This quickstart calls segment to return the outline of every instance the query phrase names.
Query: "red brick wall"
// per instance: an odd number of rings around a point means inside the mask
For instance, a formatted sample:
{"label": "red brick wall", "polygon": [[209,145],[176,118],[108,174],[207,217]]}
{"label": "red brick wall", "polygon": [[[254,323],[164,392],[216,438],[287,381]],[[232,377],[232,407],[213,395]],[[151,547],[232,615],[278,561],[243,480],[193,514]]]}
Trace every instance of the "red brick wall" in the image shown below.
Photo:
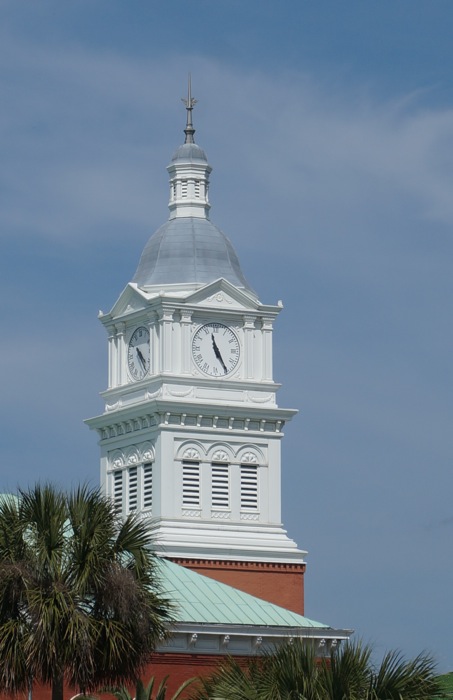
{"label": "red brick wall", "polygon": [[[169,700],[184,681],[190,678],[200,676],[206,676],[212,673],[220,662],[226,658],[222,656],[213,656],[198,654],[191,655],[187,654],[159,654],[155,653],[152,662],[141,675],[141,678],[146,685],[153,675],[156,679],[154,688],[155,692],[160,682],[165,676],[169,676],[167,683],[167,700]],[[33,689],[32,700],[51,700],[51,688],[35,685]],[[65,687],[64,700],[70,700],[78,691],[72,688]],[[16,696],[17,700],[28,700],[28,695],[24,693]],[[0,700],[11,700],[11,697],[0,695]],[[193,688],[189,687],[182,698],[186,697]],[[135,695],[135,688],[129,687],[132,697]],[[101,695],[102,699],[108,700],[113,696]],[[247,660],[239,657],[238,662]]]}
{"label": "red brick wall", "polygon": [[207,560],[173,559],[174,562],[216,580],[300,614],[304,614],[304,580],[305,564],[278,564],[262,562],[230,562]]}
{"label": "red brick wall", "polygon": [[[304,614],[304,564],[276,564],[261,562],[226,562],[209,560],[185,560],[173,559],[176,563],[262,599],[279,605],[300,614]],[[147,683],[151,676],[155,676],[157,685],[165,676],[169,674],[167,695],[169,699],[183,681],[194,676],[211,674],[224,657],[196,654],[155,654],[152,662],[140,677]],[[33,690],[33,700],[51,700],[51,691],[49,687],[35,686]],[[68,688],[65,691],[65,700],[70,700],[78,691]],[[18,696],[18,700],[27,700],[27,695]],[[1,694],[0,700],[11,700]],[[130,688],[133,697],[134,689]]]}

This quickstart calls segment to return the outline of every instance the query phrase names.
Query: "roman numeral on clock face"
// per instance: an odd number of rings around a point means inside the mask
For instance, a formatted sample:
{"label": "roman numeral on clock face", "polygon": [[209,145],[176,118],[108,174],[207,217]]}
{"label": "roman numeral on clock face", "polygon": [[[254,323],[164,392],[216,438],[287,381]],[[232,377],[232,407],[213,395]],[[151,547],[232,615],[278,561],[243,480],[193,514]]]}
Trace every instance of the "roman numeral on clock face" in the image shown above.
{"label": "roman numeral on clock face", "polygon": [[200,371],[207,376],[216,377],[218,378],[230,375],[235,371],[239,363],[240,355],[240,346],[238,338],[235,332],[229,327],[221,323],[213,322],[202,325],[197,330],[192,339],[192,357],[195,364]]}
{"label": "roman numeral on clock face", "polygon": [[148,328],[141,326],[133,331],[128,344],[127,359],[129,374],[132,380],[137,381],[144,379],[149,374],[151,365],[150,346],[150,336]]}

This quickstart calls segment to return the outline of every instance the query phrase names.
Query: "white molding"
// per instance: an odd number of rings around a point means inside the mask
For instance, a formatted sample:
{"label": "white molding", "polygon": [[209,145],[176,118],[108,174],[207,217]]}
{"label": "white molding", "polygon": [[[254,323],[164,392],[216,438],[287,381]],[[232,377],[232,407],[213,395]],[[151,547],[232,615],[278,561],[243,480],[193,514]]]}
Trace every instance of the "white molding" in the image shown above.
{"label": "white molding", "polygon": [[233,656],[254,656],[266,653],[295,639],[300,639],[314,646],[318,658],[329,658],[332,650],[352,635],[352,630],[321,627],[277,627],[242,625],[206,625],[191,623],[176,623],[171,631],[170,637],[160,642],[156,648],[156,653],[176,653],[192,655],[205,653],[210,655]]}

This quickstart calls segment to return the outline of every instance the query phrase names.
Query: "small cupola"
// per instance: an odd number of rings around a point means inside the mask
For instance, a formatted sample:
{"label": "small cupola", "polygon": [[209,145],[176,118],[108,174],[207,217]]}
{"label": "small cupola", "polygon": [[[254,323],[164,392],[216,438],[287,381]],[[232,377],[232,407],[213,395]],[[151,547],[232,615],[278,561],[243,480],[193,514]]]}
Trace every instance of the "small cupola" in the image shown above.
{"label": "small cupola", "polygon": [[192,120],[192,112],[196,101],[191,94],[191,81],[189,77],[187,98],[183,98],[187,113],[186,127],[184,131],[185,135],[185,143],[176,150],[167,169],[170,177],[170,197],[169,201],[170,219],[184,217],[209,218],[209,212],[210,206],[208,197],[209,175],[212,169],[207,160],[205,152],[195,143],[194,138],[195,131]]}

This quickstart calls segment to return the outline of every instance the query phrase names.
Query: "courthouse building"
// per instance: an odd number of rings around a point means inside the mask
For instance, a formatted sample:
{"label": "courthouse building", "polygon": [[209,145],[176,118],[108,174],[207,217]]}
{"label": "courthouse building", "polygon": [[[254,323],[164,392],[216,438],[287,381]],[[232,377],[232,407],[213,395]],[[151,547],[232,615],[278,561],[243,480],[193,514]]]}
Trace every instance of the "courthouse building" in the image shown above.
{"label": "courthouse building", "polygon": [[297,412],[277,405],[272,359],[273,327],[282,306],[262,303],[245,278],[232,243],[210,219],[209,180],[211,169],[204,151],[195,143],[192,116],[194,102],[189,87],[185,141],[175,152],[168,167],[170,189],[169,218],[147,241],[134,276],[109,312],[99,314],[108,336],[108,387],[102,394],[106,406],[103,414],[86,422],[99,435],[101,487],[125,515],[132,512],[153,520],[166,594],[177,603],[177,623],[170,638],[157,650],[150,674],[170,674],[174,683],[210,669],[225,655],[248,657],[297,636],[308,639],[321,657],[352,632],[333,628],[304,617],[305,552],[287,535],[281,519],[281,444],[284,426]]}
{"label": "courthouse building", "polygon": [[[304,616],[305,553],[287,534],[281,521],[281,444],[285,424],[297,411],[278,406],[276,396],[279,385],[273,380],[273,326],[282,306],[262,303],[245,278],[232,243],[210,219],[209,180],[211,169],[204,151],[195,143],[192,113],[194,104],[189,85],[185,142],[175,152],[168,167],[170,184],[169,219],[148,240],[132,279],[108,313],[99,313],[107,334],[108,360],[108,387],[101,393],[105,403],[103,414],[85,421],[99,436],[101,488],[123,514],[136,513],[153,523],[164,595],[173,601],[176,621],[169,637],[161,642],[143,678],[169,676],[170,693],[185,679],[212,671],[227,654],[243,660],[295,638],[302,638],[322,656],[351,635],[351,630],[335,629]],[[50,688],[34,687],[33,700],[50,699]],[[66,688],[65,697],[70,698],[78,690]]]}

